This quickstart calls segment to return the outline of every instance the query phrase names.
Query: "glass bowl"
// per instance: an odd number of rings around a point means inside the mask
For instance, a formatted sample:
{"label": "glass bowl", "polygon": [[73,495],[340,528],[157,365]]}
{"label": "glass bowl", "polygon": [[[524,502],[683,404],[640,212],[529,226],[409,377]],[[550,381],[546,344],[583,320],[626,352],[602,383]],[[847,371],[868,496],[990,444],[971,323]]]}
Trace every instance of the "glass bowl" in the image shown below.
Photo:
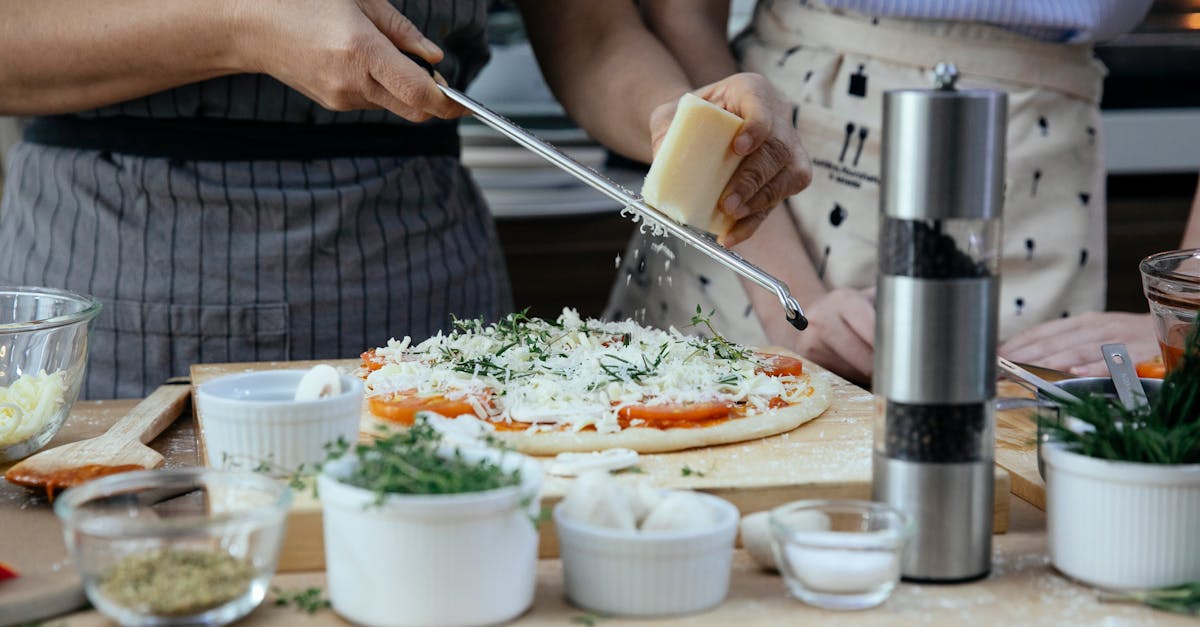
{"label": "glass bowl", "polygon": [[882,503],[857,500],[811,500],[790,503],[772,510],[769,515],[773,549],[777,563],[791,594],[806,603],[826,609],[851,610],[873,607],[885,601],[900,580],[903,548],[912,531],[909,517]]}
{"label": "glass bowl", "polygon": [[82,577],[87,597],[98,610],[123,625],[224,625],[246,615],[263,600],[277,565],[292,493],[284,483],[260,474],[197,468],[127,472],[98,479],[67,490],[55,500],[54,509],[63,523],[64,537],[73,562]]}
{"label": "glass bowl", "polygon": [[101,304],[94,298],[51,288],[0,286],[0,463],[18,460],[38,451],[55,435],[65,420],[78,396],[87,360],[89,322],[100,312]]}
{"label": "glass bowl", "polygon": [[1188,334],[1200,308],[1200,248],[1162,252],[1145,258],[1139,264],[1145,294],[1147,298],[1162,356],[1168,372],[1172,370],[1182,358]]}

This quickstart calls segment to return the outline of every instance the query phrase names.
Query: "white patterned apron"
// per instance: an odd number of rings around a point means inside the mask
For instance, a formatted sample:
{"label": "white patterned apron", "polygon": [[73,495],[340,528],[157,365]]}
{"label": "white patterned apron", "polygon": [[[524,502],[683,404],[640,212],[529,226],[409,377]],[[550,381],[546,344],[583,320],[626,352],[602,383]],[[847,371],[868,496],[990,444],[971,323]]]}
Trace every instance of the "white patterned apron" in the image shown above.
{"label": "white patterned apron", "polygon": [[[814,164],[813,185],[785,203],[803,239],[804,251],[774,251],[775,257],[806,254],[828,288],[873,286],[876,276],[876,235],[879,215],[880,145],[883,93],[889,89],[930,87],[929,70],[940,60],[957,64],[960,88],[1004,89],[1009,95],[1006,189],[1003,225],[1001,339],[1046,320],[1103,308],[1106,258],[1104,184],[1098,103],[1104,70],[1087,45],[1046,44],[994,27],[979,24],[885,19],[835,13],[800,1],[760,2],[751,26],[734,44],[744,69],[765,74],[794,106],[793,118]],[[753,309],[742,282],[736,275],[676,241],[664,241],[674,258],[652,250],[647,236],[635,236],[623,259],[606,314],[613,318],[632,316],[654,326],[686,326],[697,306],[716,312],[716,327],[736,340],[755,345],[782,341],[768,338]]]}

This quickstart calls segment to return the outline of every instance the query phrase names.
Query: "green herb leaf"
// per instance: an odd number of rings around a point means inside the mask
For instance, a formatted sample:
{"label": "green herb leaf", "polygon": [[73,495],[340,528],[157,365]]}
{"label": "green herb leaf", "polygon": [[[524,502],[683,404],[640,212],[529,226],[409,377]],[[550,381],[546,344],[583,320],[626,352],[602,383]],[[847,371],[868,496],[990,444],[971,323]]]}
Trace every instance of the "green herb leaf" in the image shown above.
{"label": "green herb leaf", "polygon": [[[520,481],[519,470],[505,471],[494,461],[487,459],[468,461],[457,448],[450,456],[439,450],[442,442],[441,435],[426,422],[423,416],[419,416],[413,426],[406,431],[380,438],[369,444],[358,444],[345,454],[354,455],[358,463],[344,482],[373,492],[376,496],[376,503],[381,503],[388,494],[452,494],[484,491],[504,487],[518,485]],[[342,456],[335,451],[331,458],[335,459]]]}
{"label": "green herb leaf", "polygon": [[1176,586],[1144,591],[1101,593],[1099,599],[1104,602],[1126,602],[1141,603],[1160,610],[1187,615],[1200,616],[1200,581]]}
{"label": "green herb leaf", "polygon": [[1130,410],[1109,396],[1089,393],[1077,403],[1060,403],[1059,415],[1074,417],[1092,426],[1091,431],[1077,431],[1060,422],[1057,415],[1039,415],[1039,427],[1053,439],[1064,443],[1068,450],[1084,455],[1108,460],[1158,464],[1185,464],[1200,463],[1200,318],[1187,338],[1184,355],[1178,367],[1167,375],[1158,396],[1150,405]]}
{"label": "green herb leaf", "polygon": [[689,466],[686,465],[681,468],[681,476],[686,477],[694,475],[698,477],[705,477],[705,472],[699,470],[693,469]]}
{"label": "green herb leaf", "polygon": [[311,587],[301,590],[284,590],[277,587],[272,587],[272,591],[275,596],[274,605],[282,607],[292,605],[298,610],[311,615],[323,609],[331,607],[330,599],[324,598],[322,589],[315,587]]}
{"label": "green herb leaf", "polygon": [[602,617],[592,614],[585,614],[571,617],[570,623],[574,624],[583,625],[589,627],[595,627]]}

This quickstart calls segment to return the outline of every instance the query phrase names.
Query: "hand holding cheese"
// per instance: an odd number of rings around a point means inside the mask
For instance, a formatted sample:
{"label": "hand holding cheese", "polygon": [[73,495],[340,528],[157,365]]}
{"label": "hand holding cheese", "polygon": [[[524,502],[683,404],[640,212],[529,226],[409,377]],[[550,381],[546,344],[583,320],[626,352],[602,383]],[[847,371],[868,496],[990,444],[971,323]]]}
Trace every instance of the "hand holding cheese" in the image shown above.
{"label": "hand holding cheese", "polygon": [[678,221],[723,236],[733,227],[734,219],[716,208],[721,194],[743,157],[733,152],[733,141],[743,124],[744,119],[690,93],[685,93],[680,100],[674,116],[646,177],[642,191],[643,198],[649,203]]}
{"label": "hand holding cheese", "polygon": [[[651,116],[652,145],[656,156],[642,194],[650,203],[669,213],[682,206],[677,218],[717,234],[723,245],[731,246],[748,238],[776,205],[807,187],[811,180],[812,164],[801,145],[799,133],[793,126],[791,107],[763,76],[743,72],[712,83],[679,100],[660,105]],[[732,160],[732,176],[726,171],[730,166]],[[704,148],[698,157],[695,149]]]}

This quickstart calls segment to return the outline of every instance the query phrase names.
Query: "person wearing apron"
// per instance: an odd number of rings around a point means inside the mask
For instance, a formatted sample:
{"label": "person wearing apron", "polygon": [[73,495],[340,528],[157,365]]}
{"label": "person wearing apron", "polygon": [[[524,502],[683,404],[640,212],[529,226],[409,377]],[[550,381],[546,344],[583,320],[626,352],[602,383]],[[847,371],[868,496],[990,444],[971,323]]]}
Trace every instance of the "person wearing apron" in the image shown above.
{"label": "person wearing apron", "polygon": [[[716,327],[733,339],[754,345],[775,344],[791,348],[857,382],[869,381],[873,356],[873,294],[879,202],[880,146],[883,93],[890,89],[930,87],[929,71],[941,60],[957,64],[960,87],[1004,90],[1009,98],[1000,339],[1019,338],[1051,320],[1069,319],[1079,330],[1095,327],[1095,315],[1122,317],[1116,326],[1128,337],[1142,337],[1149,327],[1144,319],[1130,314],[1096,314],[1105,302],[1105,208],[1099,99],[1104,70],[1086,42],[1133,28],[1149,7],[1150,1],[1078,3],[1073,12],[1034,2],[933,3],[920,0],[759,0],[751,25],[732,44],[741,69],[765,74],[793,105],[793,120],[814,163],[814,180],[807,190],[786,200],[787,211],[776,211],[738,251],[788,283],[813,324],[800,334],[786,323],[776,298],[670,240],[670,271],[641,235],[632,241],[608,305],[608,316],[636,315],[654,326],[685,325],[697,307],[717,311]],[[707,81],[738,66],[723,42],[724,28],[721,12],[686,14],[685,2],[650,0],[642,6],[648,23],[689,69],[691,80]],[[707,46],[700,50],[695,33],[684,42],[683,31],[709,33]],[[1099,360],[1098,349],[1083,362],[1058,364],[1066,367]],[[694,22],[718,23],[703,32]]]}
{"label": "person wearing apron", "polygon": [[[0,113],[35,116],[9,157],[0,217],[0,284],[51,286],[96,296],[104,306],[94,323],[84,395],[93,398],[141,396],[172,375],[186,375],[192,363],[344,358],[404,335],[419,341],[451,326],[453,318],[497,318],[514,307],[494,223],[474,182],[461,165],[455,117],[464,114],[405,53],[436,65],[437,79],[463,90],[487,60],[487,0],[298,0],[282,12],[271,3],[204,4],[102,3],[82,22],[64,0],[46,0],[5,18],[0,44],[10,63],[0,74]],[[553,3],[521,2],[541,33],[536,40],[581,52],[542,62],[557,81],[581,124],[618,149],[648,159],[650,113],[691,88],[676,62],[645,29],[632,6],[601,9],[579,0]],[[623,55],[634,55],[658,76],[613,75],[640,93],[613,107],[603,94],[584,100],[604,86],[604,61],[633,67]],[[621,48],[597,58],[595,43],[574,35],[592,27],[608,29]],[[754,138],[756,144],[796,133],[790,128]],[[580,17],[603,11],[603,25]]]}

